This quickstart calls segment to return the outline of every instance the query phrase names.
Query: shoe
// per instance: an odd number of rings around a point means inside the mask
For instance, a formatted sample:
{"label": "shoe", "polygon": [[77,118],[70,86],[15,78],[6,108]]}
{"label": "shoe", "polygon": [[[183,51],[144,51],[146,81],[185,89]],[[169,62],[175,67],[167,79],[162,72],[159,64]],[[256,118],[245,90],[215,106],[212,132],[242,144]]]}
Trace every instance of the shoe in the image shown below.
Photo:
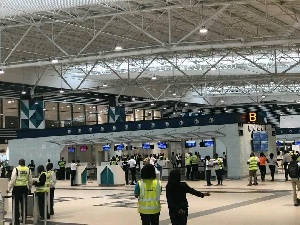
{"label": "shoe", "polygon": [[298,203],[295,203],[294,206],[299,206]]}
{"label": "shoe", "polygon": [[254,183],[253,185],[258,185],[258,183]]}
{"label": "shoe", "polygon": [[212,184],[207,184],[207,186],[212,186]]}
{"label": "shoe", "polygon": [[248,184],[247,186],[252,186],[252,184]]}

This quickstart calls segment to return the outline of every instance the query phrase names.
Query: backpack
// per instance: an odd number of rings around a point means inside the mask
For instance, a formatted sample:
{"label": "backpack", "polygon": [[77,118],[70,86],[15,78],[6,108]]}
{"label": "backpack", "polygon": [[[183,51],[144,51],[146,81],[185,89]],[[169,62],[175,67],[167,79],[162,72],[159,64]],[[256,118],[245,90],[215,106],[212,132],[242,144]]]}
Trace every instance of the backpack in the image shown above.
{"label": "backpack", "polygon": [[299,166],[297,161],[292,161],[288,166],[289,176],[292,178],[299,178],[300,174]]}

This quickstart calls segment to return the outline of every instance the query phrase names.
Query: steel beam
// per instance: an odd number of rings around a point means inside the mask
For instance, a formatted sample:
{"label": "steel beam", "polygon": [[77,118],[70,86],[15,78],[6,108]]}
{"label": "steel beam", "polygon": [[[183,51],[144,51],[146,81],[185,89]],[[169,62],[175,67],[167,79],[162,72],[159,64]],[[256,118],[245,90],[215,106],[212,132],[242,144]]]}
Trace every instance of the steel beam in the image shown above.
{"label": "steel beam", "polygon": [[257,64],[257,63],[251,60],[239,53],[235,51],[235,55],[236,54],[244,59],[248,61],[254,65],[258,68],[268,73],[268,74],[272,74],[270,71]]}
{"label": "steel beam", "polygon": [[76,90],[78,90],[85,81],[87,78],[91,73],[95,67],[97,65],[98,61],[96,61],[91,68],[87,73],[84,71],[83,71],[85,74],[85,76],[77,87]]}
{"label": "steel beam", "polygon": [[73,90],[72,86],[67,82],[68,81],[64,79],[66,78],[64,78],[62,72],[59,72],[55,66],[53,66],[53,68],[61,78],[68,87],[72,90]]}

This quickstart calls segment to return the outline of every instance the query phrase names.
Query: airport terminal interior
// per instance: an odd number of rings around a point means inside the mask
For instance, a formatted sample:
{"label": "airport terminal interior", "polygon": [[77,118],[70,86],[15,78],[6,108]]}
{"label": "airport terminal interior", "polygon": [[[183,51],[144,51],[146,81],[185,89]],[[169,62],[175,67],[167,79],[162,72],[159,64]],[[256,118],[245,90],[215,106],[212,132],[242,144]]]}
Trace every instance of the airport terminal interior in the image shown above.
{"label": "airport terminal interior", "polygon": [[[299,225],[300,183],[290,172],[294,160],[300,162],[300,0],[64,0],[0,0],[0,161],[1,167],[0,190],[0,224],[18,224],[9,187],[25,186],[16,168],[23,158],[30,169],[33,179],[32,195],[28,196],[26,224],[73,225],[137,225],[142,223],[138,210],[144,207],[147,212],[155,197],[142,203],[143,184],[137,184],[143,170],[154,166],[155,176],[152,183],[162,183],[160,225],[185,225],[186,223],[171,224],[166,195],[166,187],[172,171],[179,171],[182,180],[195,190],[211,194],[202,198],[188,194],[189,210],[188,225],[243,224],[260,224]],[[47,194],[55,185],[54,212],[47,221],[42,220],[42,214],[38,214],[40,194],[44,189]],[[42,186],[37,186],[43,175],[41,164],[45,168],[53,164],[53,176],[58,180],[54,185],[52,175],[47,175]],[[258,181],[249,182],[249,175],[256,169]],[[293,189],[292,183],[299,186]],[[51,205],[49,197],[47,204]]]}

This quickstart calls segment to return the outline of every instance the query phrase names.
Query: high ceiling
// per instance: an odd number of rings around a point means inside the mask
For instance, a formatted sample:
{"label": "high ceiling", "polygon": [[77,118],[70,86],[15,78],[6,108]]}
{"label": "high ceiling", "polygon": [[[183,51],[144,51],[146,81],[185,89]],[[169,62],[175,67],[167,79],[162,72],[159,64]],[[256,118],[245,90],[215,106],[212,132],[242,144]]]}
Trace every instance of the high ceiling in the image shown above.
{"label": "high ceiling", "polygon": [[299,83],[300,61],[299,49],[300,41],[300,0],[137,0],[128,1],[80,0],[75,1],[61,0],[30,0],[25,1],[5,0],[0,4],[1,40],[0,68],[6,72],[0,79],[6,82],[23,83],[27,85],[69,89],[68,94],[72,92],[89,93],[93,92],[113,94],[117,96],[142,97],[141,103],[152,101],[169,101],[193,103],[205,107],[250,103],[259,104],[266,102],[276,101],[280,104],[292,103],[300,101],[298,94],[300,89]]}

